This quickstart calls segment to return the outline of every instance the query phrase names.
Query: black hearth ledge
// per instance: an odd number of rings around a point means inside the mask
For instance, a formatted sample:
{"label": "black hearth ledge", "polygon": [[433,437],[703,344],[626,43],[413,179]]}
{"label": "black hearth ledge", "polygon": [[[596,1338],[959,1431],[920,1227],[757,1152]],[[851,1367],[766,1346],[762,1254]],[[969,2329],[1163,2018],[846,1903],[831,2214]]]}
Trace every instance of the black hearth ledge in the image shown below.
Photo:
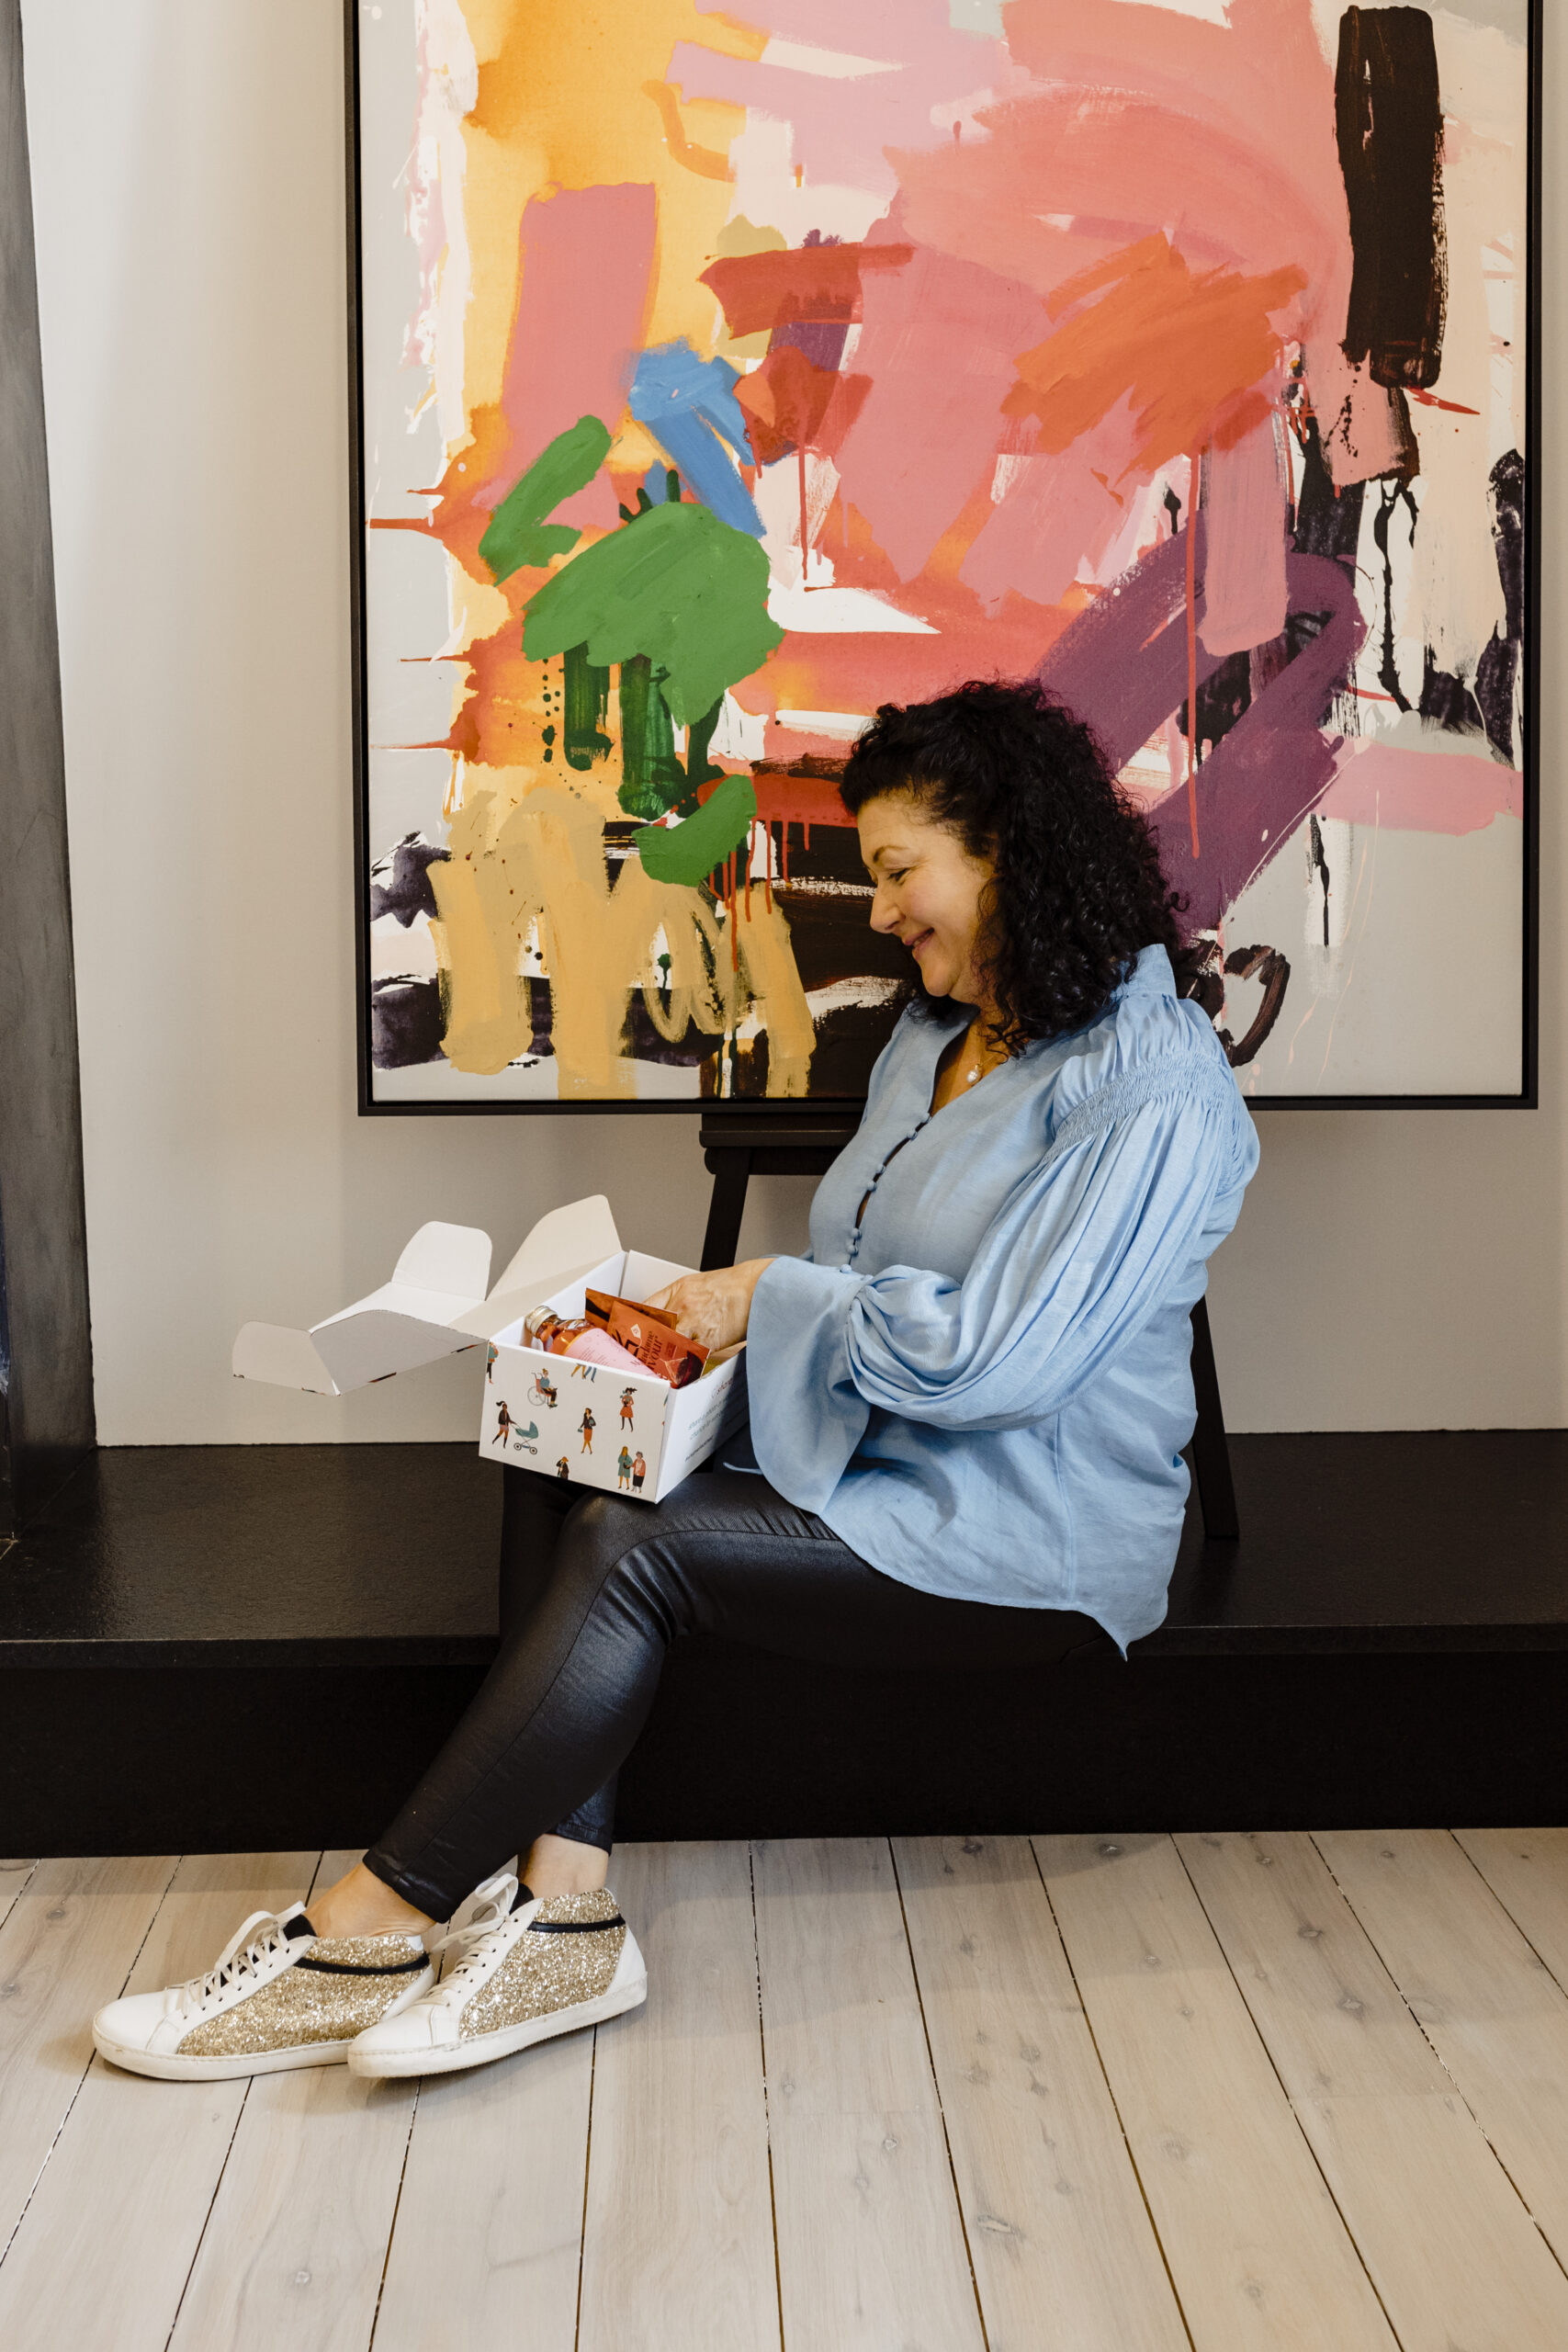
{"label": "black hearth ledge", "polygon": [[[0,1668],[482,1668],[493,1655],[501,1474],[467,1443],[107,1448],[90,1456],[0,1557]],[[1568,1430],[1248,1434],[1231,1438],[1242,1535],[1236,1544],[1208,1544],[1190,1507],[1166,1623],[1134,1648],[1133,1658],[1543,1651],[1568,1648]]]}

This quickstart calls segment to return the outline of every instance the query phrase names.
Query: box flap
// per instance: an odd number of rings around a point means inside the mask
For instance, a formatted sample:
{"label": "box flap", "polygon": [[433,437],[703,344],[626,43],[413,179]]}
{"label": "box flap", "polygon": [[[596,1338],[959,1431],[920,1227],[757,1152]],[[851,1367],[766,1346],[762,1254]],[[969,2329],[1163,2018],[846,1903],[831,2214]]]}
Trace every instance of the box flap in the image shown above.
{"label": "box flap", "polygon": [[231,1369],[234,1375],[326,1396],[341,1393],[308,1332],[251,1321],[243,1327],[232,1348]]}
{"label": "box flap", "polygon": [[583,1269],[618,1252],[622,1247],[607,1198],[600,1193],[550,1211],[535,1224],[497,1282],[492,1297],[536,1284],[541,1295],[569,1280],[574,1271]]}
{"label": "box flap", "polygon": [[602,1193],[557,1208],[537,1221],[507,1265],[488,1299],[454,1320],[454,1329],[481,1338],[491,1338],[513,1324],[539,1301],[574,1283],[588,1279],[622,1249],[607,1199]]}
{"label": "box flap", "polygon": [[319,1328],[310,1336],[340,1393],[446,1357],[476,1343],[465,1334],[415,1316],[369,1306]]}
{"label": "box flap", "polygon": [[471,1336],[454,1328],[457,1317],[481,1303],[491,1255],[491,1238],[481,1230],[432,1221],[420,1228],[401,1252],[391,1281],[315,1326],[309,1333],[260,1324],[245,1325],[235,1343],[231,1363],[236,1375],[327,1395],[339,1394],[459,1351],[472,1343]]}
{"label": "box flap", "polygon": [[483,1230],[434,1221],[421,1227],[401,1252],[393,1273],[393,1283],[429,1292],[451,1294],[465,1308],[483,1298],[489,1286],[492,1250],[491,1238]]}
{"label": "box flap", "polygon": [[338,1394],[456,1353],[516,1320],[536,1302],[571,1283],[592,1278],[621,1248],[607,1199],[601,1193],[551,1211],[535,1224],[488,1300],[484,1295],[491,1259],[491,1240],[482,1230],[433,1221],[422,1227],[404,1248],[390,1281],[311,1328],[310,1333],[259,1324],[246,1324],[235,1344],[231,1364],[237,1375],[323,1394]]}

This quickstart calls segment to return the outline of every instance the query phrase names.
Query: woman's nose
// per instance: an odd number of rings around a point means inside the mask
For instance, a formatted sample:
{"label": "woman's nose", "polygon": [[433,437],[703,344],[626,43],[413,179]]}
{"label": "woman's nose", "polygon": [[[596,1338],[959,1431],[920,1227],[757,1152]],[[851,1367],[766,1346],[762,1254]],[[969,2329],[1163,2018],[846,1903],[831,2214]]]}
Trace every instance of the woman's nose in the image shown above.
{"label": "woman's nose", "polygon": [[895,929],[898,919],[897,910],[885,885],[879,883],[874,889],[869,921],[871,928],[880,933]]}

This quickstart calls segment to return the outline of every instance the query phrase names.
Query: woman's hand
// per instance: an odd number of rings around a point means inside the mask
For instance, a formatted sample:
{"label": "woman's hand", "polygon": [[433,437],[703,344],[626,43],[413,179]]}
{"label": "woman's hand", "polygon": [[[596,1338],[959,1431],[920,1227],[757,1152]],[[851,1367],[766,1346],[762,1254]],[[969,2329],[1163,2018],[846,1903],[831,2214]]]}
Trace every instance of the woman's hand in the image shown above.
{"label": "woman's hand", "polygon": [[646,1303],[673,1314],[678,1329],[716,1350],[731,1345],[746,1336],[752,1295],[758,1279],[773,1260],[760,1257],[728,1268],[687,1275],[652,1295]]}

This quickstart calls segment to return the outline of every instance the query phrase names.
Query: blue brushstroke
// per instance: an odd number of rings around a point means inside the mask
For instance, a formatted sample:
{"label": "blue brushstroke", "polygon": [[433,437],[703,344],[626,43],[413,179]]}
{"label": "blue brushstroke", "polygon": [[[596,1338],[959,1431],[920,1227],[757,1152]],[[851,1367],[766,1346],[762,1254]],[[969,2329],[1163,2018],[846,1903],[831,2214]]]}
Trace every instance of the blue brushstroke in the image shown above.
{"label": "blue brushstroke", "polygon": [[764,527],[722,444],[749,458],[745,415],[732,391],[739,371],[719,357],[703,361],[684,339],[646,351],[639,360],[628,399],[633,415],[648,427],[698,499],[729,526],[761,538]]}

